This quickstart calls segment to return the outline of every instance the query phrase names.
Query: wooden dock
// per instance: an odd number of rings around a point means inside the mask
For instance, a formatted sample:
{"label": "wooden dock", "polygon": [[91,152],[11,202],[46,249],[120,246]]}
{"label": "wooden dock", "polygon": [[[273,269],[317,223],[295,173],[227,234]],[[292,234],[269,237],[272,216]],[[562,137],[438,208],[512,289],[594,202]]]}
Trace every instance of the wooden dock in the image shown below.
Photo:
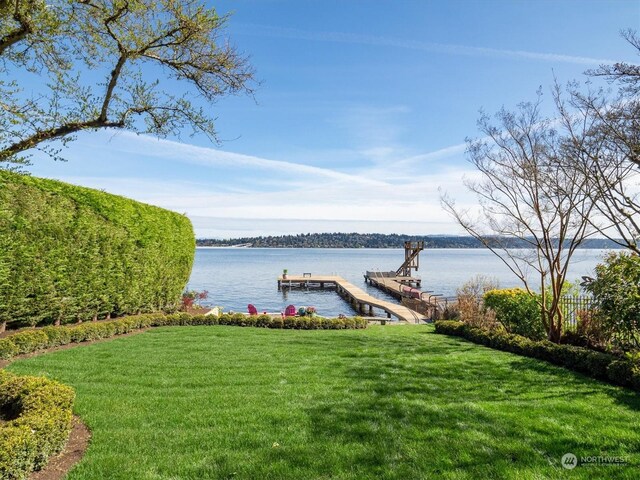
{"label": "wooden dock", "polygon": [[393,272],[373,272],[367,271],[364,276],[365,282],[375,287],[396,298],[400,299],[408,295],[404,287],[414,287],[419,290],[421,283],[421,279],[408,276],[398,276]]}
{"label": "wooden dock", "polygon": [[386,313],[388,318],[395,317],[402,322],[415,323],[425,320],[424,316],[404,306],[383,300],[372,296],[339,276],[327,275],[318,275],[304,274],[302,275],[288,275],[284,279],[282,275],[278,279],[278,289],[287,288],[311,288],[315,287],[324,288],[335,288],[337,292],[351,303],[356,311],[362,314],[367,314],[373,317],[373,308],[377,308],[382,310]]}

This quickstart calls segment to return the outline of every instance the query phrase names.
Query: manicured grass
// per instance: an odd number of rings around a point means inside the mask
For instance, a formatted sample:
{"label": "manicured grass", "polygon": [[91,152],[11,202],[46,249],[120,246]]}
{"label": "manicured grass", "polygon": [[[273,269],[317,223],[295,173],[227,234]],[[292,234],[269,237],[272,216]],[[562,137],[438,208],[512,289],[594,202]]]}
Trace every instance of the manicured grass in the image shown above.
{"label": "manicured grass", "polygon": [[[374,327],[355,331],[289,331],[215,326],[159,328],[146,333],[15,362],[9,367],[14,372],[49,375],[77,389],[76,411],[93,430],[92,443],[83,461],[69,474],[71,479],[200,479],[209,478],[282,479],[563,478],[638,478],[640,463],[640,396],[631,391],[599,382],[543,362],[485,348],[456,338],[433,334],[431,326]],[[569,451],[579,456],[625,456],[630,466],[579,466],[570,472],[560,466],[560,457]]]}

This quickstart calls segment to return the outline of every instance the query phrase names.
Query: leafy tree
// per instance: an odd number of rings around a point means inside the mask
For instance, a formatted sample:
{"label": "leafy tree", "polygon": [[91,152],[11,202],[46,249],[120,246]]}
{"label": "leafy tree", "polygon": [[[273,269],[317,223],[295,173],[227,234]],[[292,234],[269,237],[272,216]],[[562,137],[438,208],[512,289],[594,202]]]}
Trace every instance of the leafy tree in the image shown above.
{"label": "leafy tree", "polygon": [[[41,0],[0,0],[0,103],[0,165],[11,168],[28,161],[28,150],[38,148],[57,158],[60,152],[51,147],[53,139],[67,143],[77,131],[105,128],[122,128],[164,137],[190,127],[193,133],[202,132],[214,141],[217,137],[210,106],[221,96],[242,92],[250,93],[254,75],[246,59],[232,47],[224,36],[224,28],[228,18],[205,6],[201,0],[54,0],[46,3]],[[36,84],[34,95],[22,87],[23,82]],[[12,79],[19,73],[24,80],[20,84]],[[202,99],[207,106],[195,104]]]}
{"label": "leafy tree", "polygon": [[[465,181],[467,188],[478,196],[479,214],[457,207],[454,200],[446,195],[442,195],[443,206],[465,230],[501,259],[506,266],[521,280],[529,294],[536,290],[541,293],[535,297],[540,307],[542,323],[550,341],[559,342],[562,334],[563,316],[561,305],[562,290],[573,254],[594,231],[588,219],[597,198],[585,189],[586,177],[558,168],[559,161],[566,156],[565,137],[556,129],[554,120],[542,116],[540,112],[541,92],[537,101],[520,104],[514,113],[503,109],[496,114],[496,124],[484,113],[477,124],[485,137],[468,141],[467,151],[470,162],[480,173],[478,179]],[[513,248],[513,239],[526,248]],[[533,288],[533,281],[537,282],[537,288]]]}
{"label": "leafy tree", "polygon": [[605,262],[596,267],[596,278],[585,287],[593,295],[598,307],[600,317],[605,325],[613,334],[613,338],[624,348],[631,348],[640,349],[640,256],[623,252],[612,252],[606,257]]}

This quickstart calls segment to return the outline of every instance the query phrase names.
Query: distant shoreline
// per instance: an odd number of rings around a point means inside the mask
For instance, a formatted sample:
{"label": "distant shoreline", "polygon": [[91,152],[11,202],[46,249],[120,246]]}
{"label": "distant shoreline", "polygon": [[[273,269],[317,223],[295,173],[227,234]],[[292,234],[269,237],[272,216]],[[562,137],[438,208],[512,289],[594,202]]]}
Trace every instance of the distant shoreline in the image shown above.
{"label": "distant shoreline", "polygon": [[[346,249],[361,250],[369,249],[378,250],[401,250],[404,248],[395,246],[389,247],[328,247],[280,246],[271,246],[267,247],[263,246],[241,247],[237,247],[232,245],[216,246],[196,245],[196,248],[201,249],[233,249],[237,250],[246,249],[250,249],[254,250],[259,249],[319,249],[348,250]],[[438,250],[442,249],[469,250],[471,249],[476,250],[486,249],[486,247],[468,247],[464,246],[456,247],[425,246],[425,250]],[[578,247],[578,250],[616,250],[625,248],[618,245],[613,246],[599,247],[586,246]],[[511,248],[526,249],[525,247],[513,247]]]}
{"label": "distant shoreline", "polygon": [[[405,241],[424,241],[426,249],[482,249],[487,248],[471,236],[422,236],[394,234],[326,233],[321,234],[308,234],[250,237],[227,239],[197,239],[196,246],[203,248],[323,248],[340,249],[403,249]],[[584,249],[621,249],[619,245],[608,239],[592,239],[586,240],[579,248]],[[525,240],[494,237],[495,245],[503,244],[511,248],[532,248]]]}

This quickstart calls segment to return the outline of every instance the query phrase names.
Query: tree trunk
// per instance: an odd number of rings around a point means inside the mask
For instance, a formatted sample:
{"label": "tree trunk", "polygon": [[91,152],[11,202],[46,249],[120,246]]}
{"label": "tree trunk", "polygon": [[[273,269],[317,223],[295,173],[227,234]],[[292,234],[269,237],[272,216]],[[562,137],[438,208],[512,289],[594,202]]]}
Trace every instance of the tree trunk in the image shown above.
{"label": "tree trunk", "polygon": [[106,317],[106,321],[107,320],[111,319],[111,313],[109,312]]}
{"label": "tree trunk", "polygon": [[4,321],[0,322],[0,333],[2,333],[6,331],[7,320]]}
{"label": "tree trunk", "polygon": [[98,318],[98,315],[96,314],[94,314],[92,320],[93,322],[97,322]]}
{"label": "tree trunk", "polygon": [[563,319],[562,312],[559,305],[557,305],[552,310],[547,312],[549,326],[548,335],[548,340],[554,343],[560,343],[561,338],[562,334],[562,329]]}

